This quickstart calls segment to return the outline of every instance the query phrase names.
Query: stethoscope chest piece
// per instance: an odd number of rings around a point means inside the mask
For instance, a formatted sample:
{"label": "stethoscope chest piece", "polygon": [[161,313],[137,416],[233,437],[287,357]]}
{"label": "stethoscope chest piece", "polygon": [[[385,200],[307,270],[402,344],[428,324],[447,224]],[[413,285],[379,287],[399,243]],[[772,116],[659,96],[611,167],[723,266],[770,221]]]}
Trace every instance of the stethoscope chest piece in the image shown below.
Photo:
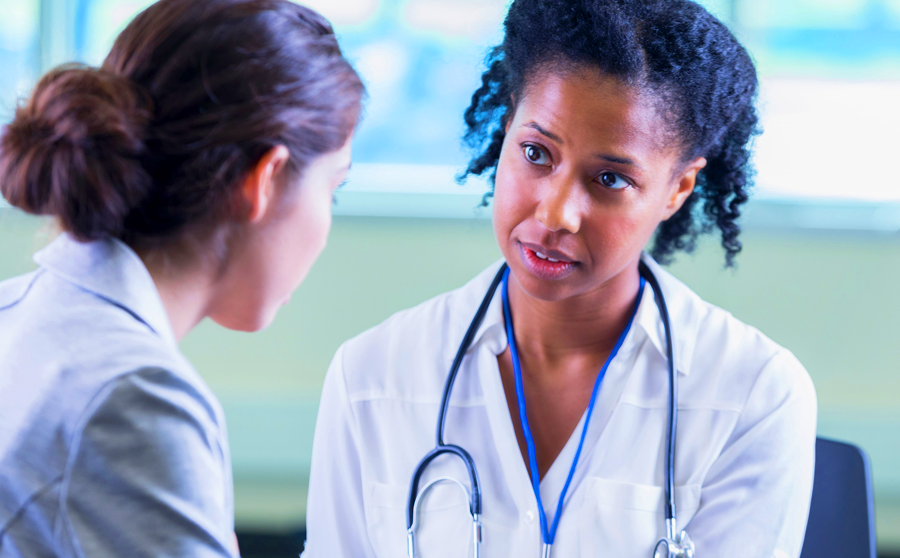
{"label": "stethoscope chest piece", "polygon": [[654,558],[694,558],[694,545],[690,537],[687,532],[683,530],[678,535],[675,540],[669,537],[662,539],[657,543],[654,554]]}

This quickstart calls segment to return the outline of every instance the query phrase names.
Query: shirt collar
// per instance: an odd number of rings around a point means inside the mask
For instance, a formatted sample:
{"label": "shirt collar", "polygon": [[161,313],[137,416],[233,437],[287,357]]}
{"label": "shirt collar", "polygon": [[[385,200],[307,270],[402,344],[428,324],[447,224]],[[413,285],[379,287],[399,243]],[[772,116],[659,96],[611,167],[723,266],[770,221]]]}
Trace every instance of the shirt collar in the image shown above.
{"label": "shirt collar", "polygon": [[[681,282],[665,270],[647,254],[643,254],[642,258],[657,279],[663,292],[669,314],[672,331],[675,367],[683,375],[689,375],[696,336],[701,321],[697,295]],[[648,283],[645,289],[633,324],[641,329],[662,357],[666,358],[665,332],[659,310],[654,300],[653,290]],[[498,287],[487,313],[473,340],[472,348],[482,341],[486,342],[495,354],[501,354],[506,348],[506,337],[501,298]],[[457,306],[466,314],[460,318],[468,326],[494,277],[502,264],[502,260],[493,264],[473,279],[460,291],[466,300]],[[466,327],[459,334],[461,339]]]}
{"label": "shirt collar", "polygon": [[35,262],[55,275],[124,309],[151,328],[155,333],[172,344],[177,344],[167,313],[151,276],[140,258],[128,245],[116,239],[81,242],[77,241],[67,234],[62,235],[34,256]]}
{"label": "shirt collar", "polygon": [[[683,375],[689,375],[697,334],[701,320],[701,305],[697,304],[699,298],[688,287],[665,270],[654,259],[644,252],[641,258],[654,274],[662,290],[669,315],[673,345],[675,367]],[[664,326],[652,289],[648,283],[645,289],[635,320],[638,327],[643,330],[655,348],[663,358],[667,356]]]}
{"label": "shirt collar", "polygon": [[[465,322],[464,326],[460,328],[459,339],[462,340],[464,334],[475,315],[492,281],[505,261],[501,259],[488,267],[465,285],[458,293],[465,298],[455,305],[464,314],[459,317],[460,322]],[[473,339],[470,349],[485,341],[493,353],[499,355],[506,349],[506,337],[502,306],[502,300],[500,290],[503,287],[498,285],[484,318]]]}

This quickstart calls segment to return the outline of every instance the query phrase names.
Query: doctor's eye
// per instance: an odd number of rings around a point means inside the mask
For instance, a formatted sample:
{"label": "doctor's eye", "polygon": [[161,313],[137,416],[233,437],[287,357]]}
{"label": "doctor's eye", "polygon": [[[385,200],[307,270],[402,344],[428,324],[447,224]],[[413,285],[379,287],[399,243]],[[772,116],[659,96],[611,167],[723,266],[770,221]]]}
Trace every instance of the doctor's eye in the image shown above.
{"label": "doctor's eye", "polygon": [[630,185],[628,181],[616,173],[612,172],[605,172],[599,175],[598,180],[604,187],[615,190],[624,189]]}
{"label": "doctor's eye", "polygon": [[538,165],[546,166],[550,164],[550,159],[544,149],[532,144],[528,144],[523,147],[523,152],[526,158],[530,163]]}

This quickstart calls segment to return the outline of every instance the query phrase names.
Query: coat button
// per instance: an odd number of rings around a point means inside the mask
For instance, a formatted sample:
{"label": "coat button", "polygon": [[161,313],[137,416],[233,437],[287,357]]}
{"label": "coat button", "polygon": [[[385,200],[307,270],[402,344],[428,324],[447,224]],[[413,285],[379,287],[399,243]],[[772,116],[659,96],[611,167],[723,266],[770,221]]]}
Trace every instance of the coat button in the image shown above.
{"label": "coat button", "polygon": [[531,524],[534,522],[535,516],[534,512],[530,510],[528,510],[525,514],[525,522],[529,524]]}

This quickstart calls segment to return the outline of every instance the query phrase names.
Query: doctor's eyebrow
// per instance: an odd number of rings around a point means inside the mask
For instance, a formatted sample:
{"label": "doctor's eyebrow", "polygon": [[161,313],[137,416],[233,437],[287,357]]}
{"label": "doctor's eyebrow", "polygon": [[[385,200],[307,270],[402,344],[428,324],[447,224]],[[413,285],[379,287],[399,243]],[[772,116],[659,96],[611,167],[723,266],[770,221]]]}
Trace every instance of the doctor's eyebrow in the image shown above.
{"label": "doctor's eyebrow", "polygon": [[[630,158],[606,154],[598,154],[594,156],[609,162],[642,168],[638,165]],[[522,125],[535,130],[549,139],[560,145],[564,145],[563,140],[557,135],[544,129],[538,124],[532,121]]]}
{"label": "doctor's eyebrow", "polygon": [[563,141],[560,137],[553,133],[546,130],[539,125],[535,122],[531,121],[523,125],[524,126],[535,130],[549,139],[561,145],[565,145]]}
{"label": "doctor's eyebrow", "polygon": [[636,164],[632,159],[625,157],[620,157],[611,155],[603,154],[597,154],[596,157],[610,162],[624,165],[633,166],[637,168],[642,168],[641,166]]}

